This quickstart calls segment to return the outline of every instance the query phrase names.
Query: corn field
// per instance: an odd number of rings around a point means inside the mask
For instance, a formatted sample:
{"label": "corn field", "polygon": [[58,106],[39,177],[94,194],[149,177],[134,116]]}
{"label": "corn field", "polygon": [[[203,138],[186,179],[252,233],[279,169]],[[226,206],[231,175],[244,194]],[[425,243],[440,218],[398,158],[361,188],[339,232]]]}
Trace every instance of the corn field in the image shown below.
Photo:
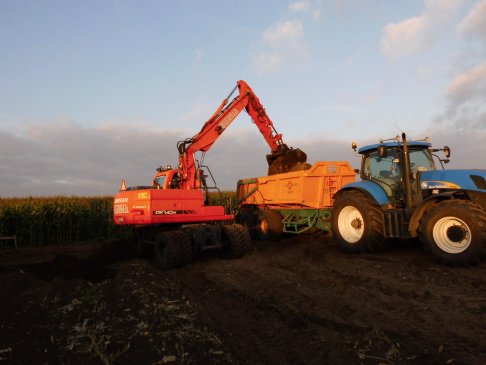
{"label": "corn field", "polygon": [[235,192],[229,191],[224,191],[220,192],[210,192],[210,205],[216,205],[225,206],[225,214],[232,214],[236,215],[237,211],[237,196]]}
{"label": "corn field", "polygon": [[122,238],[127,236],[127,229],[115,226],[112,221],[113,213],[112,205],[113,197],[66,197],[16,198],[0,199],[0,236],[11,236],[16,235],[19,246],[37,246],[51,244],[62,244],[97,239],[107,239]]}
{"label": "corn field", "polygon": [[[116,226],[113,222],[113,197],[109,196],[99,197],[60,197],[0,198],[0,237],[16,236],[18,246],[36,246],[62,244],[92,240],[102,240],[125,239],[131,236],[130,227]],[[230,192],[210,193],[211,205],[223,205],[227,213],[234,213],[236,209],[236,198],[234,193]],[[4,245],[5,241],[0,241],[0,245]]]}

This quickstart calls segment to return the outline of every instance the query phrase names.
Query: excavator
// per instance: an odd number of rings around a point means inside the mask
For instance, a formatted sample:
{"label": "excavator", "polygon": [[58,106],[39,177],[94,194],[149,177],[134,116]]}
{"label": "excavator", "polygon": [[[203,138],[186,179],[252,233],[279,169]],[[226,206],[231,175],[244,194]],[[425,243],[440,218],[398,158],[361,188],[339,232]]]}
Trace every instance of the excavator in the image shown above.
{"label": "excavator", "polygon": [[[306,162],[307,156],[302,150],[288,147],[282,140],[282,135],[278,133],[257,96],[245,81],[240,80],[235,87],[194,137],[177,142],[178,155],[178,167],[158,167],[151,186],[127,187],[124,179],[119,192],[114,197],[114,224],[133,227],[136,254],[140,257],[146,257],[153,251],[157,266],[162,269],[170,269],[180,267],[192,261],[194,255],[202,251],[219,248],[225,258],[239,258],[251,249],[251,241],[246,227],[236,224],[220,224],[233,221],[233,215],[226,214],[223,206],[214,206],[209,204],[209,187],[206,179],[212,172],[199,161],[204,161],[204,155],[244,109],[256,125],[270,148],[270,153],[266,156],[269,175],[306,169],[310,167]],[[231,99],[237,88],[240,94]],[[201,160],[196,159],[197,152],[202,154]]]}

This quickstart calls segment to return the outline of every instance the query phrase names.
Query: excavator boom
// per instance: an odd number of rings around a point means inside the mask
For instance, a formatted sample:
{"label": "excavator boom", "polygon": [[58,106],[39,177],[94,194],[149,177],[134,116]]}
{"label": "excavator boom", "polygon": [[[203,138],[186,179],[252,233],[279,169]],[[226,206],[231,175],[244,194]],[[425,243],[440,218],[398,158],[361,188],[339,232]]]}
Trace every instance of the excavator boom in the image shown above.
{"label": "excavator boom", "polygon": [[[245,81],[240,80],[232,91],[203,126],[200,132],[193,137],[178,143],[179,157],[179,164],[182,170],[181,188],[192,189],[199,187],[198,173],[195,164],[195,152],[207,152],[219,137],[244,109],[248,113],[270,147],[271,153],[267,155],[267,161],[269,165],[269,175],[303,169],[309,167],[306,163],[307,156],[302,150],[289,148],[282,140],[282,135],[278,133],[257,96]],[[239,89],[239,94],[228,103],[235,90]]]}

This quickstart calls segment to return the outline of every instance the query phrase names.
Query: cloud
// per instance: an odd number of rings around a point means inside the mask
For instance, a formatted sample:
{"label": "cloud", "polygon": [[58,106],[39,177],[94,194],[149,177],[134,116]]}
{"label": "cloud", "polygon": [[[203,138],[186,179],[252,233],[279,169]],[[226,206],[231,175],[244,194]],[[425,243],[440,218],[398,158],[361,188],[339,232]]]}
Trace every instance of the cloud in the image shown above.
{"label": "cloud", "polygon": [[454,108],[460,107],[466,103],[471,103],[478,102],[486,105],[486,63],[479,65],[472,68],[455,77],[449,85],[447,89],[447,93],[446,98],[449,104],[449,107]]}
{"label": "cloud", "polygon": [[440,148],[445,145],[451,147],[451,154],[450,163],[446,165],[447,169],[486,169],[486,163],[484,145],[486,138],[486,129],[481,130],[473,128],[463,128],[453,125],[439,125],[435,124],[430,126],[428,130],[423,134],[431,137],[431,141],[436,148]]}
{"label": "cloud", "polygon": [[424,10],[420,16],[409,18],[397,23],[392,23],[388,24],[384,27],[381,41],[381,51],[385,56],[394,61],[423,50],[430,46],[435,40],[439,38],[448,25],[454,14],[461,4],[462,0],[450,0],[446,1],[438,0],[426,0]]}
{"label": "cloud", "polygon": [[31,126],[21,137],[5,131],[0,131],[0,196],[57,195],[96,195],[113,194],[118,189],[121,179],[125,178],[133,185],[143,185],[149,183],[152,175],[158,165],[177,162],[176,142],[184,135],[171,131],[140,130],[119,125],[115,128],[102,128],[88,129],[73,123],[47,123]]}
{"label": "cloud", "polygon": [[470,68],[455,76],[450,82],[445,91],[445,106],[444,111],[437,115],[434,122],[430,126],[427,133],[437,141],[452,148],[453,154],[449,168],[477,168],[486,169],[484,142],[486,138],[486,62]]}
{"label": "cloud", "polygon": [[[186,130],[162,130],[131,128],[126,126],[87,128],[72,122],[58,122],[32,125],[23,135],[18,136],[0,129],[0,196],[93,195],[111,195],[117,192],[122,178],[126,179],[128,186],[150,185],[156,167],[170,164],[177,165],[177,155],[176,142],[188,136]],[[206,154],[204,163],[209,166],[220,188],[226,190],[234,190],[238,179],[265,175],[267,171],[266,155],[270,149],[256,128],[240,128],[234,131],[229,128]],[[345,159],[346,150],[351,157],[348,142],[331,141],[324,138],[297,140],[285,139],[289,146],[298,147],[308,153],[309,161],[329,159]]]}
{"label": "cloud", "polygon": [[[452,130],[454,135],[467,134],[469,139],[471,136],[486,138],[486,64],[484,57],[486,34],[486,24],[484,20],[486,16],[486,0],[478,0],[466,16],[460,21],[456,27],[457,32],[465,38],[472,41],[479,40],[479,43],[472,42],[465,45],[464,49],[458,57],[456,63],[450,67],[448,73],[452,78],[444,91],[444,110],[435,117],[435,125],[447,131]],[[465,149],[475,138],[468,140],[463,138]],[[483,144],[479,141],[478,146]]]}
{"label": "cloud", "polygon": [[471,68],[456,76],[450,83],[447,88],[445,97],[446,107],[444,112],[436,118],[439,123],[449,123],[456,129],[469,129],[479,131],[486,131],[486,62]]}
{"label": "cloud", "polygon": [[[115,128],[86,128],[74,123],[48,123],[30,127],[24,135],[18,136],[0,129],[0,196],[91,195],[113,195],[118,189],[123,177],[129,186],[149,185],[157,166],[177,163],[176,142],[187,136],[187,131],[144,130],[119,126]],[[204,163],[209,166],[220,188],[224,190],[235,190],[237,179],[264,176],[267,172],[266,155],[270,150],[256,128],[240,128],[237,132],[229,130],[219,139],[207,154]],[[429,135],[438,146],[449,144],[453,150],[454,157],[451,167],[464,168],[486,168],[484,157],[484,141],[486,137],[486,129],[464,129],[436,124],[422,135]],[[304,139],[285,139],[288,145],[306,152],[310,163],[327,160],[348,160],[355,167],[359,167],[359,160],[351,150],[349,141],[314,136]],[[359,141],[360,145],[377,142],[373,141]]]}
{"label": "cloud", "polygon": [[306,52],[304,32],[304,27],[302,22],[295,20],[289,20],[272,25],[262,33],[257,49],[258,49],[256,57],[253,63],[253,67],[261,74],[271,74],[276,72],[284,67],[295,63],[301,60],[304,56]]}
{"label": "cloud", "polygon": [[[93,195],[111,195],[117,191],[123,177],[129,186],[150,185],[157,166],[176,165],[178,161],[176,142],[189,136],[186,130],[161,130],[134,128],[122,125],[87,128],[72,122],[38,123],[30,127],[20,136],[0,129],[0,196]],[[234,189],[238,178],[257,176],[266,174],[267,169],[266,158],[269,149],[257,129],[249,128],[236,131],[229,130],[218,140],[207,154],[205,163],[209,166],[221,189]]]}
{"label": "cloud", "polygon": [[319,1],[304,0],[301,0],[290,3],[288,7],[289,10],[295,12],[299,12],[307,14],[311,16],[312,20],[317,21],[321,19],[321,2]]}
{"label": "cloud", "polygon": [[479,0],[475,5],[470,12],[459,24],[457,28],[460,33],[466,37],[474,39],[478,39],[484,42],[486,41],[486,0]]}

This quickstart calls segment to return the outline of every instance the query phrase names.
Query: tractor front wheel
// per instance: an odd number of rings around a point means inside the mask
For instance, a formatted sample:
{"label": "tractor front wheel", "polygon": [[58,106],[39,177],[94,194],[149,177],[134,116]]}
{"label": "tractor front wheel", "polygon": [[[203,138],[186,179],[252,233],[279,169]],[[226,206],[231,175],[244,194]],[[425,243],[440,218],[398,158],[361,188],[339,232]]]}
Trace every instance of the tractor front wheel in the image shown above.
{"label": "tractor front wheel", "polygon": [[425,249],[440,261],[447,264],[465,266],[477,263],[481,258],[486,242],[486,213],[471,202],[463,200],[447,200],[439,203],[429,210],[424,216],[420,225],[420,237]]}
{"label": "tractor front wheel", "polygon": [[336,199],[333,209],[332,228],[333,235],[337,241],[341,250],[348,253],[375,252],[382,250],[386,244],[383,231],[383,215],[379,206],[364,194],[358,191],[351,190],[342,192]]}

